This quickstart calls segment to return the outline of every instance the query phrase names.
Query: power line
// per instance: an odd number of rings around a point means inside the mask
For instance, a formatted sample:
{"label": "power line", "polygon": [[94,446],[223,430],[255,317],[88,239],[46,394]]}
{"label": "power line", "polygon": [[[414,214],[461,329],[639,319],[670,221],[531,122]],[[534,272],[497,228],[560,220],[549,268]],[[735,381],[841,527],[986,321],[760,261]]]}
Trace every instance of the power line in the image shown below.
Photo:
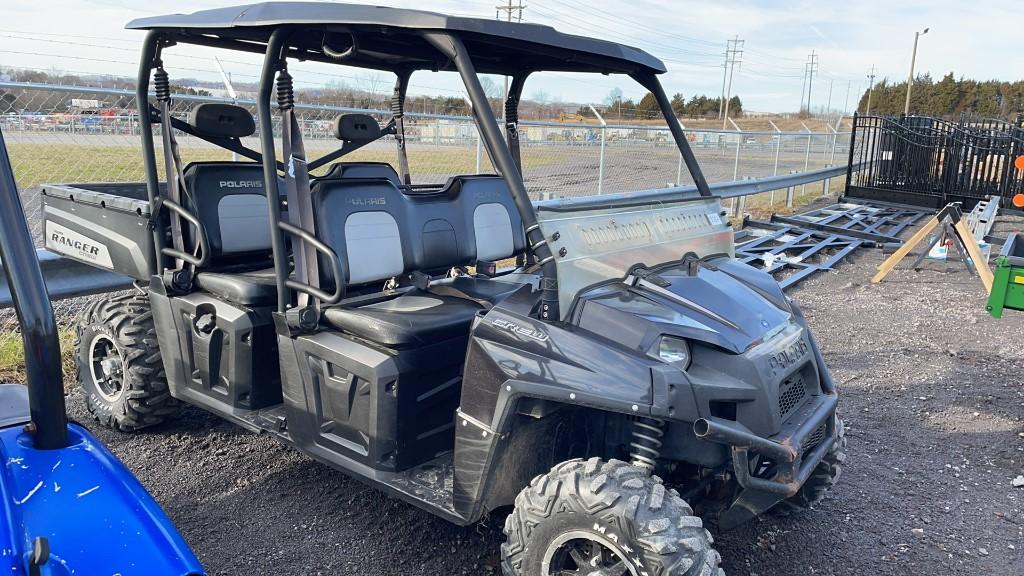
{"label": "power line", "polygon": [[[34,35],[45,36],[64,36],[75,38],[105,39],[106,38],[78,35],[62,35],[11,30],[0,30],[6,34],[0,34],[0,38],[69,46],[93,48],[138,54],[139,49],[116,46],[109,46],[66,40],[58,40],[47,38],[33,38]],[[8,50],[0,50],[3,53],[49,57],[57,59],[71,59],[134,66],[138,63],[108,58],[92,58],[62,54]],[[302,69],[301,65],[293,66],[293,70],[305,75],[310,75],[332,79],[359,81],[358,76]],[[213,60],[210,56],[201,56],[183,53],[179,49],[171,53],[171,61],[181,58],[209,63]],[[221,59],[222,63],[259,69],[263,67],[261,63],[226,59]],[[461,93],[461,90],[414,83],[409,87],[453,93]],[[212,68],[201,68],[172,66],[172,68],[182,71],[198,73],[220,73]],[[233,75],[251,79],[258,79],[260,75],[234,72]],[[318,83],[298,80],[297,83],[309,86],[321,86]],[[87,72],[78,71],[75,73],[119,76],[102,72]],[[142,41],[133,41],[123,40],[123,42],[134,42],[138,47]],[[43,70],[22,66],[16,68]]]}
{"label": "power line", "polygon": [[112,41],[126,43],[141,44],[141,40],[135,40],[124,38],[119,38],[104,36],[99,36],[83,35],[60,33],[50,33],[34,31],[28,32],[20,30],[4,29],[0,29],[0,32],[20,34],[29,34],[43,36],[68,37],[73,38],[82,38],[96,40]]}
{"label": "power line", "polygon": [[551,21],[584,31],[596,36],[623,43],[652,47],[660,53],[671,53],[686,58],[718,58],[721,53],[716,53],[682,48],[676,44],[669,44],[653,40],[649,37],[638,37],[622,32],[621,21],[614,23],[603,23],[588,19],[585,24],[580,21],[576,9],[571,13],[564,12],[552,6],[532,6],[533,11]]}
{"label": "power line", "polygon": [[[563,3],[568,2],[577,6],[574,10],[586,10],[589,16],[599,18],[618,26],[627,23],[633,28],[658,34],[664,37],[698,44],[702,44],[708,47],[718,47],[718,42],[687,36],[650,26],[642,21],[622,16],[621,14],[615,14],[577,0],[555,0],[556,2]],[[602,13],[607,16],[601,16]]]}

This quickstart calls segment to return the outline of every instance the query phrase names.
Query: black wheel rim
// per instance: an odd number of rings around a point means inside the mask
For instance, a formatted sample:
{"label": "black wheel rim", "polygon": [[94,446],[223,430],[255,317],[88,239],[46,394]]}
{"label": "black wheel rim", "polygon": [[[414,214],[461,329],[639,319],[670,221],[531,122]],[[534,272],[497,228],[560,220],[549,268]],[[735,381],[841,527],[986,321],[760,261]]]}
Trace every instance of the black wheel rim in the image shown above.
{"label": "black wheel rim", "polygon": [[637,576],[636,570],[617,547],[610,540],[599,534],[582,531],[574,531],[563,535],[553,541],[549,547],[544,559],[543,572],[544,576]]}
{"label": "black wheel rim", "polygon": [[103,399],[109,402],[115,402],[123,392],[123,359],[113,340],[104,334],[99,334],[94,337],[89,346],[89,357],[91,372],[91,376],[97,392]]}

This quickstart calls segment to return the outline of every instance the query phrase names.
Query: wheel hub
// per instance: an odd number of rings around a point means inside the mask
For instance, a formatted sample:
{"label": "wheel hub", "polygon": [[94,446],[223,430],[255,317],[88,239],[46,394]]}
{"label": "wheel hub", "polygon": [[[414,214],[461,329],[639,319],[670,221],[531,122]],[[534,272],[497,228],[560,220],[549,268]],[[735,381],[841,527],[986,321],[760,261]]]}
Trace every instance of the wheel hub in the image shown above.
{"label": "wheel hub", "polygon": [[108,335],[98,334],[93,339],[89,346],[91,376],[96,389],[100,396],[110,402],[116,401],[121,395],[123,391],[123,359],[113,340]]}
{"label": "wheel hub", "polygon": [[543,560],[543,576],[637,576],[635,569],[612,542],[601,535],[584,531],[572,531],[557,538],[550,544]]}

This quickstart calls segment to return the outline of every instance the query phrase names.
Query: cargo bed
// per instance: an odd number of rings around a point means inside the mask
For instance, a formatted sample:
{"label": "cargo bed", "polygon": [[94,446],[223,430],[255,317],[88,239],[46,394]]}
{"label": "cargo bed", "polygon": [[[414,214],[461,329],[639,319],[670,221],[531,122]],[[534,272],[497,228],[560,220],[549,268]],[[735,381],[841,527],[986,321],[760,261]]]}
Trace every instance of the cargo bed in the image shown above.
{"label": "cargo bed", "polygon": [[147,282],[156,269],[153,235],[149,225],[151,215],[145,183],[119,183],[49,184],[42,186],[42,204],[44,223],[45,247],[54,252],[90,265],[124,274]]}

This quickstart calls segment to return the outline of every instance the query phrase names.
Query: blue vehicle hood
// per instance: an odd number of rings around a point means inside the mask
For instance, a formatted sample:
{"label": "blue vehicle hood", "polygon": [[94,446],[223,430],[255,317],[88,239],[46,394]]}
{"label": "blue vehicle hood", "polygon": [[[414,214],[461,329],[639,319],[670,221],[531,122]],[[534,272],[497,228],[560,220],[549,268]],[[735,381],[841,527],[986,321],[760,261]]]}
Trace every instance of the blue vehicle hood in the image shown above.
{"label": "blue vehicle hood", "polygon": [[68,425],[69,446],[59,450],[35,450],[20,424],[0,429],[0,499],[3,503],[3,517],[0,521],[0,572],[21,576],[28,574],[28,561],[36,537],[47,538],[51,555],[39,572],[45,576],[93,575],[150,576],[180,576],[205,574],[201,565],[159,506],[122,463],[86,430],[76,425]]}

